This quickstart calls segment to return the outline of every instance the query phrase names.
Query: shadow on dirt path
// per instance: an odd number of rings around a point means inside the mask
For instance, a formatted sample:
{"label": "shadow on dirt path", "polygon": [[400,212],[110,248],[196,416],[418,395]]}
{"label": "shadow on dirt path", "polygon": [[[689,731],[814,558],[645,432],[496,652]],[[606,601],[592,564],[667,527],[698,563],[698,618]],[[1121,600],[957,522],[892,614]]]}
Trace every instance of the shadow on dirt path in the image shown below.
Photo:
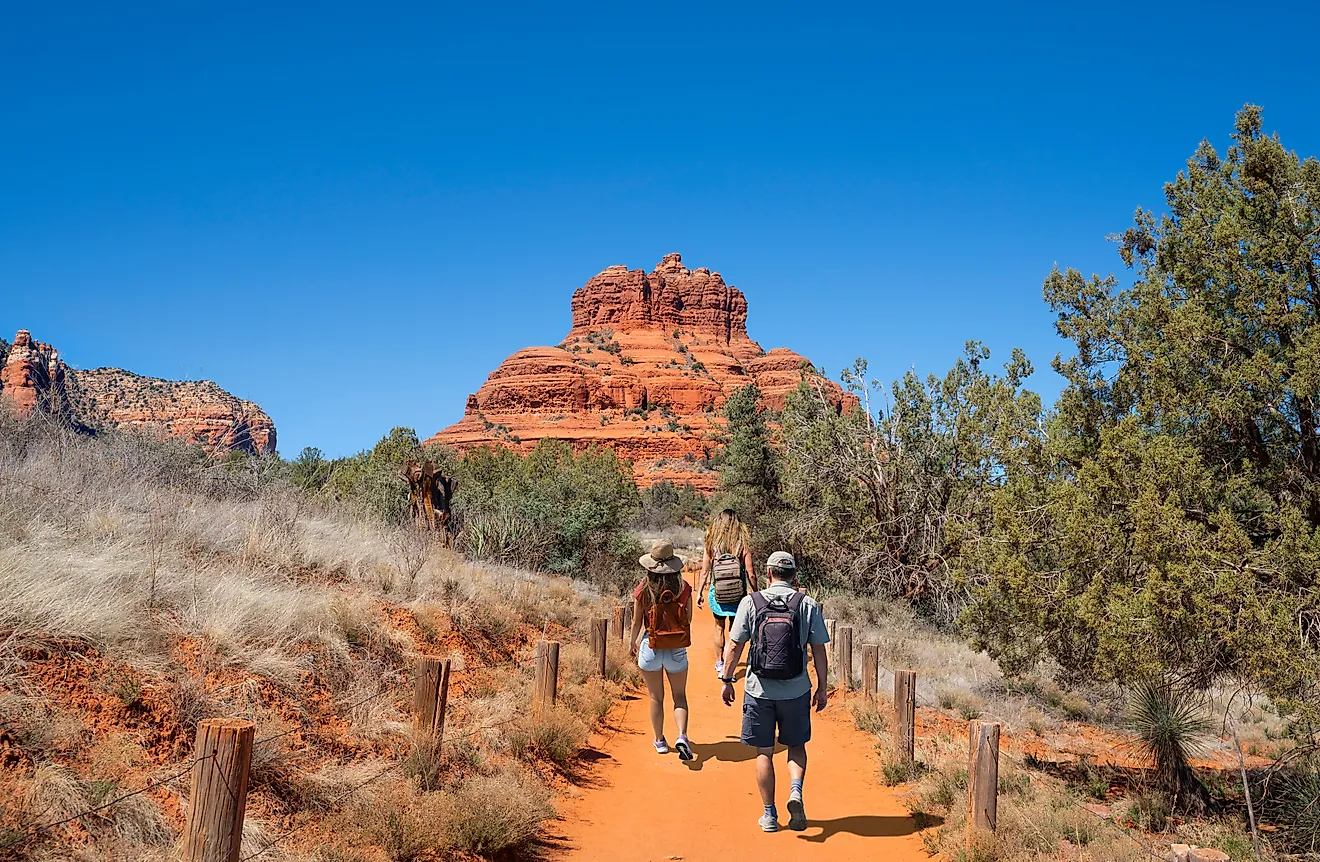
{"label": "shadow on dirt path", "polygon": [[[893,792],[879,784],[873,738],[855,729],[843,698],[835,697],[825,712],[814,715],[804,796],[809,827],[803,832],[762,833],[755,822],[762,812],[755,784],[754,751],[738,742],[741,708],[724,706],[714,670],[713,625],[709,611],[701,608],[695,612],[689,676],[690,736],[698,759],[684,764],[673,754],[655,755],[645,697],[618,705],[603,732],[593,736],[582,768],[588,783],[572,789],[559,805],[561,817],[547,836],[547,857],[554,860],[612,860],[626,862],[681,859],[690,862],[763,862],[767,860],[824,860],[883,859],[887,862],[927,862],[916,824]],[[779,782],[776,795],[782,820],[787,821],[785,806],[789,785],[782,745],[774,758]],[[673,743],[672,714],[666,713],[666,734]],[[626,649],[626,644],[612,639],[610,649]]]}

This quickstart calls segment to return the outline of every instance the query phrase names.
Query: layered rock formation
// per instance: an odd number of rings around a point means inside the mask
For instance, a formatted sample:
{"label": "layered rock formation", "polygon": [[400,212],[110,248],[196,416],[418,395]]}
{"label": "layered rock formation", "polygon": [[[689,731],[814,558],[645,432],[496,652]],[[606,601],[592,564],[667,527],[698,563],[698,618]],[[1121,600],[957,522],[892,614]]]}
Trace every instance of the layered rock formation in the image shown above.
{"label": "layered rock formation", "polygon": [[66,386],[67,368],[51,345],[34,341],[27,330],[19,330],[9,348],[0,372],[0,394],[15,413],[24,417],[36,412],[59,416],[69,414],[69,403]]}
{"label": "layered rock formation", "polygon": [[276,432],[273,421],[256,404],[237,398],[210,381],[182,382],[145,377],[115,368],[76,370],[65,366],[52,346],[34,341],[26,330],[19,330],[0,370],[0,402],[20,417],[39,412],[92,428],[109,427],[178,438],[218,451],[244,451],[256,454],[274,453],[276,446]]}
{"label": "layered rock formation", "polygon": [[[731,393],[754,381],[770,407],[782,408],[785,397],[806,377],[819,379],[807,359],[784,347],[767,352],[746,334],[747,302],[743,293],[706,268],[687,269],[678,254],[669,254],[649,273],[612,265],[572,294],[572,330],[558,347],[530,347],[518,351],[503,362],[467,402],[464,418],[426,441],[462,449],[489,443],[530,450],[541,437],[565,439],[579,449],[594,443],[610,446],[622,457],[633,460],[638,484],[647,486],[661,479],[691,483],[703,491],[715,490],[719,480],[708,464],[722,420],[717,412]],[[835,383],[821,381],[836,408],[851,400]]]}

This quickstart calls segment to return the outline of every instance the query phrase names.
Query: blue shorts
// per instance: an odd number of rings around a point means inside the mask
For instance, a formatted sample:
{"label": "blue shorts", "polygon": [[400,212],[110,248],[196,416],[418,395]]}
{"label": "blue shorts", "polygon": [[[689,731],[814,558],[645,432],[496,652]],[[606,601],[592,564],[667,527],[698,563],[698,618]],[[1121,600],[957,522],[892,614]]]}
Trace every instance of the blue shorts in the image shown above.
{"label": "blue shorts", "polygon": [[657,672],[663,670],[673,673],[688,670],[687,648],[679,648],[651,650],[648,638],[644,633],[638,649],[638,667],[642,670],[648,672]]}
{"label": "blue shorts", "polygon": [[778,741],[785,746],[803,745],[810,741],[812,697],[810,692],[791,700],[774,700],[750,696],[744,693],[741,739],[743,744],[759,748],[773,748],[775,744],[775,732],[778,728]]}

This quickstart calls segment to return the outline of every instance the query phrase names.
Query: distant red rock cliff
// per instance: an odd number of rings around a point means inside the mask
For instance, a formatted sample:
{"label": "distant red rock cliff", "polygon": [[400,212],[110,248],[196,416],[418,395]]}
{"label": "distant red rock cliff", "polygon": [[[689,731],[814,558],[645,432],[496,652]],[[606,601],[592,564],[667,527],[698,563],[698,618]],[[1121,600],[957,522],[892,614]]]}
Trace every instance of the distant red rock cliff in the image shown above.
{"label": "distant red rock cliff", "polygon": [[[706,268],[687,269],[678,254],[668,254],[650,273],[613,265],[591,279],[571,296],[572,328],[558,347],[526,347],[507,358],[467,402],[464,418],[426,441],[464,449],[489,442],[529,451],[540,438],[565,439],[579,449],[596,442],[633,461],[638,482],[645,487],[660,479],[691,483],[703,491],[715,490],[719,481],[706,462],[718,445],[713,438],[723,422],[717,412],[732,392],[755,381],[769,406],[782,408],[785,397],[806,377],[819,379],[807,359],[784,347],[767,352],[746,333],[747,301],[743,293]],[[837,408],[854,402],[836,383],[820,380]]]}
{"label": "distant red rock cliff", "polygon": [[40,412],[92,427],[111,427],[180,438],[216,450],[244,451],[256,454],[274,453],[277,433],[272,419],[254,403],[236,398],[211,381],[183,382],[146,377],[118,369],[75,370],[64,364],[52,346],[33,340],[28,330],[19,330],[0,370],[0,401],[20,417]]}

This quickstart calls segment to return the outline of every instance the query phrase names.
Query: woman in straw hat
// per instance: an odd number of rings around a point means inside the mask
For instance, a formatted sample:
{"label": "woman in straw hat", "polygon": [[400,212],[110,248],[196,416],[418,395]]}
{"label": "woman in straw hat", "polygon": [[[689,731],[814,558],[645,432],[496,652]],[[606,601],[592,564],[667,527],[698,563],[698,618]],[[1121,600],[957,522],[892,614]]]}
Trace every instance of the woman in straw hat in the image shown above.
{"label": "woman in straw hat", "polygon": [[664,679],[668,677],[673,699],[674,719],[678,734],[675,746],[681,760],[692,760],[694,756],[687,737],[688,713],[686,686],[688,671],[687,647],[691,644],[692,588],[682,577],[684,561],[674,554],[672,543],[661,540],[654,544],[650,552],[638,560],[647,573],[634,590],[634,611],[630,642],[630,653],[637,657],[650,697],[650,717],[654,732],[654,746],[658,754],[667,754],[670,750],[664,734]]}

